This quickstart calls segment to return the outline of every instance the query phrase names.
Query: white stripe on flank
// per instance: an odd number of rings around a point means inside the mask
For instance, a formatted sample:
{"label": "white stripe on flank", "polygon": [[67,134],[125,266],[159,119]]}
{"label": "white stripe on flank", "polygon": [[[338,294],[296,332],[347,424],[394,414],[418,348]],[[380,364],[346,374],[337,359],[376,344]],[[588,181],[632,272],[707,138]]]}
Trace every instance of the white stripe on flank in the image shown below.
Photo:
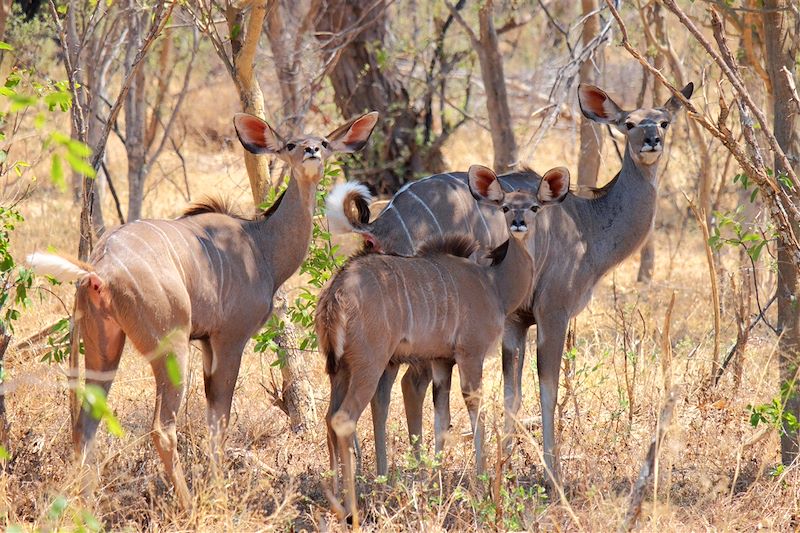
{"label": "white stripe on flank", "polygon": [[429,260],[438,273],[442,286],[443,291],[444,293],[442,297],[445,304],[445,311],[442,316],[442,323],[441,327],[444,328],[446,319],[449,313],[449,300],[447,288],[447,284],[445,280],[441,270],[438,264],[433,260]]}
{"label": "white stripe on flank", "polygon": [[[225,278],[225,267],[223,259],[218,247],[215,244],[213,247],[220,261],[219,271],[218,272],[219,280],[219,285],[217,289],[219,301],[219,309],[222,310],[222,290],[224,286]],[[212,241],[211,237],[207,232],[204,227],[200,226],[197,222],[191,221],[192,224],[198,228],[198,239],[204,249],[209,260],[210,267],[215,270],[215,265],[205,244],[202,237],[205,236],[210,242]],[[190,217],[182,220],[190,221]]]}
{"label": "white stripe on flank", "polygon": [[387,207],[387,210],[391,208],[396,215],[407,238],[409,242],[411,249],[415,251],[415,244],[407,227],[398,209],[392,205]]}
{"label": "white stripe on flank", "polygon": [[416,194],[413,191],[409,190],[409,194],[421,204],[433,220],[437,228],[439,235],[443,235],[442,229],[438,222],[437,218],[425,202]]}
{"label": "white stripe on flank", "polygon": [[106,255],[120,267],[128,276],[136,289],[137,293],[141,294],[139,288],[137,279],[136,279],[124,263],[114,254],[107,251]]}
{"label": "white stripe on flank", "polygon": [[186,282],[186,274],[181,263],[179,254],[166,234],[166,233],[154,224],[146,220],[142,220],[142,223],[151,226],[158,234],[164,241],[172,252],[174,257],[172,257],[173,263],[177,265],[181,272],[184,285]]}
{"label": "white stripe on flank", "polygon": [[[464,220],[467,227],[467,232],[471,234],[472,230],[468,221],[470,211],[469,206],[465,205],[464,200],[460,194],[455,194],[461,206],[464,210],[465,214]],[[459,183],[463,183],[449,173],[448,172],[447,176]]]}
{"label": "white stripe on flank", "polygon": [[[163,290],[163,285],[159,282],[163,279],[163,275],[160,277],[153,268],[149,261],[140,254],[131,253],[131,249],[125,241],[116,243],[116,248],[121,246],[125,248],[129,251],[128,255],[143,263],[145,267],[153,277],[159,287]],[[134,233],[128,233],[128,238],[132,237],[143,243],[150,251],[154,256],[155,259],[159,258],[159,254],[151,247],[149,243]]]}

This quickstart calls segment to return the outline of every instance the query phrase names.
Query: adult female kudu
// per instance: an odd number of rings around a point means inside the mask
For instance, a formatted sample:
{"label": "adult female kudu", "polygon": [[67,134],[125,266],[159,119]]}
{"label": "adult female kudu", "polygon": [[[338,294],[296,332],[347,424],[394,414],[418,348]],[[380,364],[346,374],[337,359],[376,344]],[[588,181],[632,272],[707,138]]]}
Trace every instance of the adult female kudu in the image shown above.
{"label": "adult female kudu", "polygon": [[390,256],[367,252],[354,257],[332,279],[320,296],[315,321],[321,351],[327,358],[326,368],[331,380],[331,399],[327,417],[329,448],[332,468],[337,476],[338,462],[343,461],[345,479],[351,482],[352,466],[349,453],[356,422],[374,395],[385,367],[405,362],[432,367],[434,388],[436,451],[441,451],[449,424],[449,391],[453,364],[457,364],[461,376],[462,390],[473,427],[477,472],[484,471],[482,418],[480,414],[480,388],[484,355],[502,333],[504,318],[521,305],[529,293],[533,267],[531,258],[523,240],[541,207],[559,203],[569,188],[569,174],[565,168],[553,169],[546,174],[538,195],[526,190],[504,193],[493,170],[475,164],[469,171],[469,188],[481,201],[502,209],[511,237],[490,253],[492,265],[481,266],[469,259],[478,246],[473,236],[460,234],[435,238],[423,244],[414,257]]}
{"label": "adult female kudu", "polygon": [[[224,433],[229,419],[232,397],[245,344],[272,313],[274,292],[297,270],[307,251],[311,236],[316,187],[323,176],[324,161],[335,152],[350,153],[363,147],[378,119],[375,111],[347,123],[325,137],[307,136],[285,142],[266,122],[248,114],[236,114],[233,123],[243,147],[256,154],[274,154],[291,166],[291,178],[286,190],[272,208],[249,221],[230,215],[218,200],[195,205],[177,220],[139,220],[111,231],[98,242],[89,264],[74,262],[53,254],[33,253],[27,261],[37,272],[78,283],[76,298],[76,325],[83,337],[85,349],[86,383],[101,386],[107,393],[117,371],[126,337],[149,359],[156,381],[157,392],[152,438],[182,505],[189,506],[190,496],[176,450],[177,440],[175,420],[183,395],[183,383],[172,383],[169,370],[171,358],[184,376],[191,339],[201,343],[207,412],[214,461],[220,463]],[[81,462],[86,461],[99,421],[83,408],[73,429],[73,443]]]}
{"label": "adult female kudu", "polygon": [[[673,96],[661,107],[624,111],[600,88],[582,84],[577,92],[583,114],[592,120],[617,127],[627,139],[621,172],[590,200],[569,194],[559,209],[550,209],[537,218],[527,240],[528,249],[536,259],[531,293],[523,306],[506,320],[502,349],[506,414],[505,433],[511,434],[521,402],[521,380],[527,331],[531,325],[537,324],[537,367],[542,411],[545,463],[548,482],[560,482],[554,426],[561,358],[569,319],[579,313],[589,301],[593,288],[603,275],[638,249],[653,226],[657,196],[657,172],[667,129],[681,106],[680,100]],[[436,175],[413,183],[400,191],[373,222],[357,215],[354,205],[366,203],[367,198],[356,191],[333,190],[330,197],[343,200],[339,205],[328,205],[338,222],[334,227],[345,227],[363,235],[365,240],[379,250],[402,253],[432,235],[468,227],[482,243],[496,244],[498,221],[465,216],[468,211],[462,204],[468,201],[463,173]],[[419,435],[421,431],[421,412],[409,413],[409,406],[421,406],[431,376],[423,367],[422,372],[408,371],[402,381],[410,434]],[[384,377],[377,399],[386,404],[394,375]],[[518,181],[517,173],[498,177],[505,187]],[[689,83],[681,92],[687,99],[693,93],[693,84]],[[379,417],[384,416],[385,408],[379,405]]]}

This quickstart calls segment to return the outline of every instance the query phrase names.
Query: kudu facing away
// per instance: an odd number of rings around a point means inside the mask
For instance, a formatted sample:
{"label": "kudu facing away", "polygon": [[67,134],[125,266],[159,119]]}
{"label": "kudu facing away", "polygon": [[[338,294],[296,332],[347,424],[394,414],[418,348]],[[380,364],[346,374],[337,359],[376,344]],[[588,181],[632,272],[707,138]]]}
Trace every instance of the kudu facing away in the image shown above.
{"label": "kudu facing away", "polygon": [[[175,420],[183,395],[183,384],[171,383],[168,368],[171,356],[184,376],[190,340],[198,340],[202,348],[207,414],[214,460],[221,461],[222,441],[230,413],[232,397],[245,344],[272,312],[274,292],[296,271],[306,254],[311,236],[316,187],[323,176],[324,160],[335,152],[351,152],[364,146],[378,118],[374,112],[351,121],[325,137],[307,136],[286,142],[265,122],[251,115],[237,114],[233,121],[240,140],[246,149],[257,154],[271,153],[288,163],[293,173],[286,191],[270,210],[249,221],[228,215],[218,202],[212,201],[191,207],[183,217],[175,220],[140,220],[117,228],[99,240],[89,264],[76,263],[55,255],[35,253],[27,261],[38,272],[66,280],[77,280],[76,322],[85,344],[86,383],[99,385],[108,392],[117,370],[126,337],[148,358],[156,379],[157,394],[152,436],[168,477],[173,481],[180,503],[188,507],[190,496],[176,450],[177,439]],[[73,444],[81,461],[86,461],[99,421],[83,408],[73,430]]]}
{"label": "kudu facing away", "polygon": [[406,362],[432,367],[434,388],[436,451],[441,451],[449,421],[449,395],[452,366],[458,364],[464,398],[473,428],[477,470],[483,472],[483,427],[480,414],[480,390],[483,360],[486,353],[500,335],[506,315],[521,305],[529,293],[533,264],[523,240],[540,207],[558,203],[568,190],[569,176],[566,169],[552,169],[544,178],[551,187],[540,187],[538,196],[528,190],[504,193],[493,171],[475,164],[469,171],[469,188],[481,201],[502,209],[511,238],[490,253],[492,265],[482,266],[467,258],[478,248],[474,237],[462,234],[434,238],[421,246],[414,257],[392,256],[366,252],[351,259],[320,295],[315,322],[321,350],[327,360],[326,368],[331,380],[331,400],[327,416],[329,449],[334,476],[338,475],[338,462],[342,461],[345,479],[350,481],[352,473],[349,451],[357,419],[375,394],[385,368]]}
{"label": "kudu facing away", "polygon": [[[670,98],[662,107],[624,111],[604,92],[595,86],[580,85],[578,94],[582,112],[590,119],[617,127],[627,138],[622,168],[615,178],[589,200],[569,194],[558,209],[549,209],[538,216],[525,241],[535,261],[531,291],[524,304],[506,320],[502,349],[506,415],[505,431],[510,436],[521,401],[521,380],[528,327],[537,323],[537,367],[542,408],[545,463],[548,483],[560,481],[554,430],[554,418],[562,352],[569,319],[581,311],[589,301],[593,288],[604,274],[638,249],[653,226],[657,195],[657,170],[667,128],[682,105],[676,97]],[[327,207],[337,222],[334,227],[346,227],[362,235],[367,243],[386,252],[407,253],[415,244],[441,232],[468,230],[485,245],[497,246],[499,221],[482,211],[471,217],[463,173],[437,175],[414,182],[397,193],[388,206],[370,223],[354,207],[360,205],[362,214],[367,198],[352,190],[346,194],[333,190],[332,197],[342,198],[343,204]],[[421,431],[421,405],[431,376],[422,366],[422,371],[408,370],[402,381],[410,434],[419,435]],[[385,376],[375,402],[387,405],[394,375]],[[498,177],[505,188],[519,184],[519,173]],[[688,99],[694,86],[690,83],[681,92]],[[386,408],[378,404],[379,417],[385,417]]]}

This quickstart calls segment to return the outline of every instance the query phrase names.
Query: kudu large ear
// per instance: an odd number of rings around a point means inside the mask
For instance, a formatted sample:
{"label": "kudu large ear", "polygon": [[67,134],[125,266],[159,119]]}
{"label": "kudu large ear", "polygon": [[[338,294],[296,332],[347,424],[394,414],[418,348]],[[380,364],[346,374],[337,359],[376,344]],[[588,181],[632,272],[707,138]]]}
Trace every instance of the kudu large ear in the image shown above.
{"label": "kudu large ear", "polygon": [[537,196],[538,200],[543,204],[549,204],[560,203],[565,197],[569,189],[570,179],[570,175],[568,169],[564,167],[556,167],[546,172],[541,181]]}
{"label": "kudu large ear", "polygon": [[495,172],[490,168],[480,165],[473,165],[469,168],[468,175],[468,182],[469,188],[473,196],[478,200],[488,201],[499,205],[503,201],[505,194],[498,180]]}
{"label": "kudu large ear", "polygon": [[285,143],[283,139],[271,128],[267,122],[255,116],[245,113],[236,113],[233,118],[234,126],[240,141],[246,150],[255,154],[275,153],[279,151]]}
{"label": "kudu large ear", "polygon": [[585,84],[580,84],[578,90],[578,98],[580,107],[583,114],[589,119],[599,123],[608,124],[616,124],[620,122],[626,114],[605,92],[596,86]]}
{"label": "kudu large ear", "polygon": [[379,117],[378,112],[373,111],[351,121],[338,128],[326,136],[331,145],[331,150],[344,153],[351,153],[363,148],[370,136],[376,124]]}
{"label": "kudu large ear", "polygon": [[[669,113],[674,114],[680,110],[683,106],[683,103],[674,95],[668,99],[662,107],[666,109]],[[689,82],[680,92],[687,100],[690,98],[693,93],[694,86],[693,82]]]}

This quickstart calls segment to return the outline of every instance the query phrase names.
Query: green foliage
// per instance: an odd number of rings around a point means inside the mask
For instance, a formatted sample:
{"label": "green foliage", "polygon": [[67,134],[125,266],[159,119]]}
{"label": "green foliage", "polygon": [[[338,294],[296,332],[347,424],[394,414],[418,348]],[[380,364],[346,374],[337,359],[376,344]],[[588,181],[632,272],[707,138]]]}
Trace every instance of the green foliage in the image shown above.
{"label": "green foliage", "polygon": [[[319,221],[320,217],[315,216],[312,231],[312,238],[308,253],[300,268],[300,273],[306,275],[307,282],[300,287],[297,295],[288,307],[284,316],[273,314],[264,327],[254,338],[256,343],[254,348],[256,352],[272,351],[277,356],[272,366],[284,366],[288,354],[285,348],[279,346],[277,340],[284,335],[288,321],[296,326],[301,334],[297,349],[312,351],[317,349],[317,338],[313,328],[314,316],[317,300],[317,291],[323,287],[333,274],[344,262],[344,258],[337,255],[338,247],[332,244],[331,235]],[[325,192],[331,185],[334,178],[342,172],[337,164],[328,164],[316,194],[316,202],[315,215],[319,215],[323,213]],[[281,192],[275,188],[270,193],[264,207],[273,204]]]}
{"label": "green foliage", "polygon": [[10,333],[14,333],[14,322],[20,317],[20,309],[30,305],[29,291],[33,282],[33,275],[31,271],[23,267],[19,267],[10,252],[10,236],[16,225],[24,220],[16,206],[5,207],[0,205],[0,326]]}
{"label": "green foliage", "polygon": [[775,235],[771,228],[767,228],[768,232],[763,233],[757,233],[748,230],[747,226],[744,222],[743,206],[739,206],[732,211],[724,212],[715,212],[717,223],[709,240],[709,245],[716,250],[720,250],[724,245],[741,246],[753,262],[758,261],[765,247]]}
{"label": "green foliage", "polygon": [[472,507],[480,518],[485,527],[495,527],[501,530],[522,531],[528,529],[525,518],[542,513],[547,509],[547,495],[545,489],[537,484],[527,487],[516,485],[514,473],[506,473],[504,483],[500,484],[499,496],[494,499],[488,494],[481,499],[471,500]]}
{"label": "green foliage", "polygon": [[53,327],[47,339],[48,348],[40,362],[55,363],[60,363],[64,361],[69,357],[70,349],[70,317],[64,317],[57,322]]}
{"label": "green foliage", "polygon": [[800,423],[794,413],[784,408],[791,397],[797,394],[796,386],[795,382],[784,382],[781,386],[780,395],[767,403],[758,405],[748,405],[747,409],[750,414],[749,419],[752,426],[755,427],[763,423],[775,428],[783,434],[786,430],[793,433],[800,431]]}
{"label": "green foliage", "polygon": [[90,413],[93,418],[105,421],[110,434],[117,437],[123,436],[124,432],[118,420],[106,401],[106,394],[103,388],[94,384],[87,384],[84,388],[78,390],[78,397],[83,406],[83,409]]}

